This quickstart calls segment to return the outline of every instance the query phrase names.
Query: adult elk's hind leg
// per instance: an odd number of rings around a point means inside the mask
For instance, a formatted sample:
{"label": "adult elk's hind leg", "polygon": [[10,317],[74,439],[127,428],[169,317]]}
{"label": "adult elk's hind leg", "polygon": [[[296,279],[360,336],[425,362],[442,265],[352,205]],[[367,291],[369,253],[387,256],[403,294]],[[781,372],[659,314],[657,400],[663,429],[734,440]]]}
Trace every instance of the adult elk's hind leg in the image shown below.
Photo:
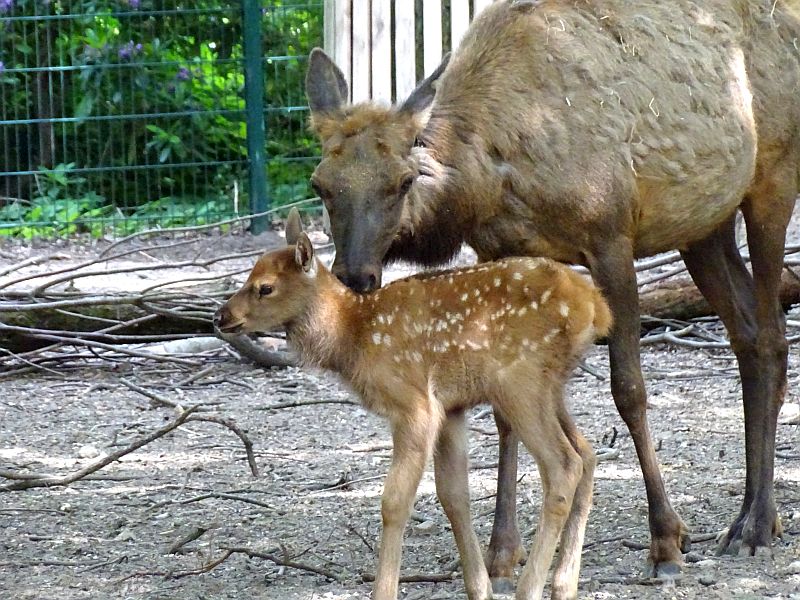
{"label": "adult elk's hind leg", "polygon": [[787,380],[788,344],[785,334],[785,319],[780,302],[779,291],[786,233],[798,187],[796,177],[798,161],[793,157],[781,174],[782,178],[773,173],[774,179],[762,182],[746,200],[742,207],[746,225],[755,289],[757,334],[755,349],[755,364],[757,371],[757,386],[753,397],[745,400],[745,419],[754,421],[749,425],[760,439],[750,447],[746,447],[746,456],[754,455],[753,498],[742,527],[739,554],[755,555],[759,548],[769,548],[774,536],[783,534],[774,499],[774,462],[777,419],[785,395]]}
{"label": "adult elk's hind leg", "polygon": [[758,396],[759,376],[756,358],[756,343],[757,333],[755,292],[753,278],[747,270],[737,247],[735,236],[735,215],[724,223],[709,237],[690,246],[681,255],[696,285],[725,325],[738,363],[742,385],[745,416],[745,445],[749,450],[746,454],[746,475],[745,492],[741,510],[726,534],[721,546],[721,551],[738,551],[738,544],[733,540],[740,540],[744,522],[753,500],[757,479],[756,475],[760,468],[755,459],[763,452],[763,432],[752,412],[757,404],[752,400]]}
{"label": "adult elk's hind leg", "polygon": [[648,501],[651,541],[647,572],[648,576],[671,579],[680,572],[682,561],[681,552],[688,550],[689,536],[685,525],[670,504],[661,475],[646,416],[646,393],[641,368],[639,349],[640,324],[637,288],[631,241],[621,236],[615,239],[607,241],[599,253],[589,257],[589,266],[595,281],[603,291],[614,317],[614,323],[609,338],[609,347],[612,394],[619,413],[631,433],[644,479]]}
{"label": "adult elk's hind leg", "polygon": [[[740,371],[745,419],[746,476],[744,499],[739,513],[721,541],[719,552],[750,555],[771,544],[772,537],[781,533],[780,521],[775,508],[773,478],[775,433],[778,413],[785,389],[788,346],[785,337],[785,322],[779,301],[780,273],[782,269],[786,227],[793,207],[797,184],[788,172],[785,180],[764,178],[743,205],[754,276],[749,275],[736,246],[733,217],[707,239],[692,245],[683,255],[688,268],[698,287],[726,325]],[[772,185],[771,181],[782,181],[784,185]]]}
{"label": "adult elk's hind leg", "polygon": [[513,591],[514,568],[525,556],[517,521],[516,506],[517,465],[519,440],[503,416],[496,409],[494,413],[499,435],[499,453],[497,491],[493,527],[489,545],[486,556],[486,563],[494,592],[499,593],[509,593]]}

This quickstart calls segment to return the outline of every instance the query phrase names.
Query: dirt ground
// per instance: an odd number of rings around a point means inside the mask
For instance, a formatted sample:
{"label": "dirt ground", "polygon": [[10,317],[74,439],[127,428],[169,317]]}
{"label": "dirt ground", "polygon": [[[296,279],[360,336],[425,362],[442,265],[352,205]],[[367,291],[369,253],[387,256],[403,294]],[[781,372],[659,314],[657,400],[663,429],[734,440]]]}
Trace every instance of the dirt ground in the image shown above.
{"label": "dirt ground", "polygon": [[[249,365],[221,350],[197,357],[198,366],[94,362],[82,367],[0,379],[0,469],[61,474],[71,472],[164,426],[177,415],[174,409],[153,406],[150,399],[120,384],[122,377],[184,407],[203,403],[205,412],[233,420],[253,441],[260,475],[251,477],[242,443],[230,430],[213,423],[189,423],[103,469],[93,478],[64,487],[0,493],[0,597],[17,600],[192,599],[348,600],[370,597],[362,574],[374,572],[380,522],[379,497],[391,454],[390,436],[382,421],[355,405],[353,396],[330,375],[293,369],[266,370]],[[573,415],[596,448],[613,445],[619,454],[598,463],[593,511],[589,520],[580,582],[581,599],[714,598],[800,598],[800,447],[797,424],[779,424],[775,495],[785,531],[771,558],[715,557],[712,535],[727,526],[741,505],[744,473],[742,410],[736,366],[730,351],[693,349],[661,344],[643,348],[643,365],[650,395],[649,418],[671,501],[698,540],[693,544],[682,580],[669,588],[641,579],[648,539],[644,490],[632,442],[610,399],[606,348],[597,345],[586,358],[587,370],[576,370],[569,391]],[[431,469],[423,478],[404,548],[403,573],[447,574],[456,571],[457,553],[446,518],[436,500]],[[476,407],[470,417],[473,513],[479,538],[488,543],[494,504],[497,435],[492,416]],[[521,454],[518,512],[525,542],[529,543],[540,501],[540,482],[531,459]],[[450,582],[402,584],[401,598],[435,600],[466,597],[459,572]],[[800,410],[800,358],[794,345],[790,352],[789,383],[783,420],[791,421]],[[302,567],[278,566],[268,559],[236,553],[208,572],[191,574],[220,559],[229,547],[244,547]],[[174,553],[167,552],[180,539],[203,532]],[[208,367],[201,378],[186,384],[186,379]],[[313,400],[329,403],[296,406]]]}

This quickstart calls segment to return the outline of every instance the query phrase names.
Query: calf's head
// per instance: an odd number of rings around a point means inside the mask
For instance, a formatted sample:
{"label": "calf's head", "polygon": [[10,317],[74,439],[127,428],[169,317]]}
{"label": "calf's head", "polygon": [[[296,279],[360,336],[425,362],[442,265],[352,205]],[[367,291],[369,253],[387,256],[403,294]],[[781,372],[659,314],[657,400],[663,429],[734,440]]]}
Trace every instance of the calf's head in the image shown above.
{"label": "calf's head", "polygon": [[223,333],[251,333],[271,331],[286,325],[301,317],[306,312],[316,293],[317,263],[312,245],[306,234],[299,230],[299,215],[296,233],[287,228],[288,247],[265,254],[257,262],[244,285],[214,315],[214,324]]}
{"label": "calf's head", "polygon": [[306,89],[311,111],[311,125],[322,141],[322,159],[312,175],[311,185],[323,201],[329,217],[331,234],[336,246],[336,256],[332,271],[347,285],[356,291],[368,291],[380,286],[383,258],[403,224],[405,203],[418,174],[417,164],[411,152],[417,135],[424,125],[424,115],[434,99],[434,84],[446,67],[449,57],[399,106],[388,108],[369,103],[352,106],[347,104],[348,88],[342,72],[322,50],[314,49],[310,55],[306,81]]}

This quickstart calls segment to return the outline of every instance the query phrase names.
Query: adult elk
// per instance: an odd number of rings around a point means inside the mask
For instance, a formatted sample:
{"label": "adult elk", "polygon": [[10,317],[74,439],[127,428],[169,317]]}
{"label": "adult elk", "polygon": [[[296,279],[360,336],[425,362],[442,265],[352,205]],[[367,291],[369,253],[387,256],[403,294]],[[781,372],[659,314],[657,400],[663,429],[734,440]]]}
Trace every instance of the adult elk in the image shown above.
{"label": "adult elk", "polygon": [[436,491],[452,526],[462,563],[469,600],[489,600],[492,596],[490,580],[470,518],[465,409],[486,400],[511,424],[538,463],[544,492],[539,526],[516,595],[519,600],[540,599],[558,540],[561,544],[552,584],[552,598],[577,599],[579,566],[586,523],[590,507],[595,460],[593,451],[574,424],[564,404],[564,386],[576,362],[595,336],[607,333],[612,317],[598,289],[567,267],[548,259],[514,258],[470,268],[408,277],[366,297],[349,290],[316,259],[309,238],[299,230],[299,214],[295,212],[287,234],[290,247],[261,256],[242,288],[218,311],[214,321],[222,332],[259,332],[283,326],[304,364],[337,371],[360,396],[365,407],[387,418],[393,433],[393,455],[381,502],[383,526],[373,600],[396,600],[403,534],[425,465],[434,456]]}
{"label": "adult elk", "polygon": [[[782,532],[773,494],[774,444],[777,416],[785,391],[788,348],[778,292],[786,228],[797,196],[800,159],[800,52],[800,1],[690,0],[507,1],[497,2],[476,18],[456,51],[399,106],[347,105],[347,86],[339,68],[318,48],[311,53],[306,82],[313,127],[322,141],[323,155],[311,183],[326,205],[337,250],[333,271],[352,289],[366,292],[380,285],[382,263],[402,258],[429,266],[450,260],[465,241],[484,261],[512,255],[540,255],[588,267],[606,296],[616,318],[609,340],[612,395],[633,439],[646,484],[651,538],[648,573],[667,578],[679,571],[689,535],[667,498],[646,419],[646,393],[639,359],[639,310],[633,259],[678,248],[694,280],[726,325],[740,369],[745,417],[746,477],[743,505],[721,541],[720,552],[754,554]],[[514,515],[516,443],[500,415],[496,415],[502,440],[496,518],[488,558],[491,574],[502,582],[511,575],[520,542]],[[734,219],[737,208],[745,217],[753,275],[746,270],[735,243]]]}

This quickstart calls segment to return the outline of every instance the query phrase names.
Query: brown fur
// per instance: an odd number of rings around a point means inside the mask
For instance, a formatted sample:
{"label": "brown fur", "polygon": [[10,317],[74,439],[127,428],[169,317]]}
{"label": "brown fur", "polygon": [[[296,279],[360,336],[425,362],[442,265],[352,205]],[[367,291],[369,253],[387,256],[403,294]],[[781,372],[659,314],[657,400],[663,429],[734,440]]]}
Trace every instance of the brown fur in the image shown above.
{"label": "brown fur", "polygon": [[463,415],[465,409],[486,399],[503,414],[537,460],[545,490],[540,526],[520,586],[520,597],[540,598],[557,540],[561,537],[561,550],[555,576],[554,597],[576,596],[581,547],[590,503],[594,455],[564,407],[563,387],[579,357],[595,337],[609,332],[612,314],[600,293],[587,279],[551,260],[516,258],[465,269],[439,272],[400,280],[366,297],[351,292],[314,258],[307,237],[299,235],[297,245],[265,255],[257,263],[243,287],[219,310],[216,322],[221,331],[266,331],[282,325],[304,364],[337,371],[358,393],[366,407],[388,419],[394,434],[394,456],[385,487],[382,508],[384,529],[373,598],[380,600],[396,599],[402,534],[422,471],[435,448],[437,492],[451,521],[461,555],[469,599],[485,600],[491,597],[489,579],[470,520],[466,472],[466,446]]}
{"label": "brown fur", "polygon": [[[777,295],[785,231],[800,181],[800,0],[641,0],[543,0],[539,2],[497,1],[473,23],[440,79],[427,124],[412,135],[415,120],[424,118],[419,99],[430,95],[431,81],[424,82],[401,107],[346,106],[319,84],[308,93],[322,126],[323,157],[312,179],[326,205],[337,250],[333,271],[355,290],[370,290],[380,284],[382,262],[401,258],[434,265],[450,259],[466,241],[484,261],[512,255],[540,255],[588,266],[617,317],[609,339],[614,400],[636,443],[650,503],[651,574],[670,576],[678,570],[688,537],[685,526],[669,504],[646,421],[646,395],[638,357],[638,305],[632,259],[675,248],[680,249],[695,281],[725,322],[742,371],[748,465],[743,506],[721,545],[723,551],[753,553],[780,530],[772,484],[775,422],[785,386],[787,349]],[[745,214],[754,276],[744,268],[732,234],[735,210]],[[310,60],[308,82],[335,69],[316,53]],[[407,194],[400,184],[410,169],[418,175]],[[347,138],[333,133],[336,121],[349,121]],[[509,527],[503,543],[519,545],[516,527]],[[498,510],[497,521],[509,524],[513,518]],[[514,566],[504,559],[498,569],[508,574]],[[335,153],[328,151],[330,141],[338,135]],[[494,535],[489,560],[497,551]]]}

